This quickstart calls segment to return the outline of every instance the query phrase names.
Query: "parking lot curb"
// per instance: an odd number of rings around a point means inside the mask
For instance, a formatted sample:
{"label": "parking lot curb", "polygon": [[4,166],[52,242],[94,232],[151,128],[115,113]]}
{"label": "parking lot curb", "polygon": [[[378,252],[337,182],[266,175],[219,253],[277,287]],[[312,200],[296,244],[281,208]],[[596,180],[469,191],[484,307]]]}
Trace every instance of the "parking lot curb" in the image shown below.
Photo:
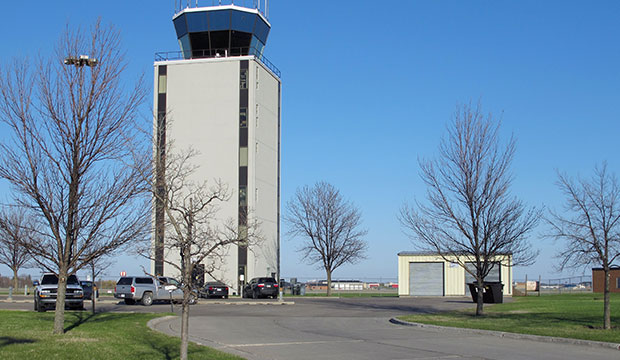
{"label": "parking lot curb", "polygon": [[155,328],[159,323],[167,321],[171,319],[177,318],[179,316],[168,315],[167,316],[159,317],[152,319],[147,322],[147,327],[148,327],[152,330],[159,332],[163,332]]}
{"label": "parking lot curb", "polygon": [[285,301],[281,302],[267,301],[255,301],[257,302],[249,301],[199,301],[198,304],[203,305],[212,305],[210,304],[217,305],[270,305],[274,306],[283,305],[293,305],[296,303],[293,301]]}
{"label": "parking lot curb", "polygon": [[620,350],[620,344],[597,341],[546,336],[525,334],[497,331],[477,329],[451,327],[418,323],[405,321],[394,318],[390,318],[389,322],[398,325],[415,327],[438,330],[439,331],[451,331],[465,333],[471,333],[494,336],[513,339],[524,340],[522,339],[541,342],[552,343],[559,343],[595,347],[609,348],[616,350]]}

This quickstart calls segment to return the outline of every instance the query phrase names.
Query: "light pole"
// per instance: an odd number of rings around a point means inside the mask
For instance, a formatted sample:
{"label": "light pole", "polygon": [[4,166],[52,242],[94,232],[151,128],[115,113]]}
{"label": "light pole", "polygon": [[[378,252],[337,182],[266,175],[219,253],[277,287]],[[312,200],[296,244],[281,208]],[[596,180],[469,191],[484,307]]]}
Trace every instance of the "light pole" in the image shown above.
{"label": "light pole", "polygon": [[95,58],[89,58],[89,56],[85,55],[80,55],[79,57],[75,57],[71,56],[65,58],[64,63],[66,65],[75,65],[76,67],[80,67],[80,68],[86,65],[86,66],[93,67],[97,65],[99,61]]}
{"label": "light pole", "polygon": [[[79,55],[79,57],[69,56],[64,59],[63,63],[66,65],[73,65],[77,68],[81,68],[85,65],[92,68],[98,64],[98,60],[95,58],[91,58],[87,55]],[[76,251],[77,244],[74,236],[71,236],[70,241],[71,241],[70,248],[71,253],[70,258]],[[94,311],[94,301],[93,303],[93,313]],[[71,216],[74,214],[68,214]],[[70,198],[71,200],[71,195]]]}

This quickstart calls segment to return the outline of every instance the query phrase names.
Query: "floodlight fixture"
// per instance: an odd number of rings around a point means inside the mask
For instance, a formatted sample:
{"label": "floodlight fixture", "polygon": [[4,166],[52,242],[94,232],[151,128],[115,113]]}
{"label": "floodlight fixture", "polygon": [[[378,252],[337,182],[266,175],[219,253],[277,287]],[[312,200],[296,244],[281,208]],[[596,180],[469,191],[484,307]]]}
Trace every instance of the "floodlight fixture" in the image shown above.
{"label": "floodlight fixture", "polygon": [[64,64],[67,65],[75,65],[76,67],[80,67],[80,68],[86,65],[86,66],[93,67],[97,65],[98,64],[98,60],[94,58],[89,58],[89,56],[85,55],[81,55],[78,57],[70,56],[64,59]]}

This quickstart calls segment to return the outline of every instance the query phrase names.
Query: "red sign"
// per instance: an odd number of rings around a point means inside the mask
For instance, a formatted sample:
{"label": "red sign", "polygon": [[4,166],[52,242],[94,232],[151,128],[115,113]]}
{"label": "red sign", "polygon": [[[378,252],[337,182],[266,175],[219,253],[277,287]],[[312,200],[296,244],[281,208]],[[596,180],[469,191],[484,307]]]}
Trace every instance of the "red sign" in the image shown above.
{"label": "red sign", "polygon": [[126,276],[126,272],[125,271],[121,271],[120,274],[121,278],[122,277]]}

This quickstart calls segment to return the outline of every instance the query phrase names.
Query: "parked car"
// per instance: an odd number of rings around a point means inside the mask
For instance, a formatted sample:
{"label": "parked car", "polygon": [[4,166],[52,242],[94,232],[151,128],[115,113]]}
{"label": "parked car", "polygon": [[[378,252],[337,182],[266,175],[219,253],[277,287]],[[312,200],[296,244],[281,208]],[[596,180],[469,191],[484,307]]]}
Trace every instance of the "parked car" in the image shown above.
{"label": "parked car", "polygon": [[[43,312],[49,309],[55,308],[58,289],[58,276],[52,273],[47,273],[42,276],[40,281],[36,282],[36,287],[34,293],[34,310],[36,311]],[[67,280],[67,283],[65,297],[65,307],[71,309],[83,309],[83,290],[76,275],[70,275]]]}
{"label": "parked car", "polygon": [[244,286],[243,297],[250,298],[250,297],[255,299],[263,297],[270,297],[274,298],[274,299],[278,297],[279,288],[277,283],[275,279],[270,277],[263,277],[259,278],[254,278]]}
{"label": "parked car", "polygon": [[228,286],[220,282],[207,282],[203,287],[200,292],[200,296],[204,298],[210,298],[217,297],[228,298],[229,290]]}
{"label": "parked car", "polygon": [[92,300],[92,296],[94,292],[95,294],[95,298],[99,299],[99,293],[96,284],[91,281],[80,281],[80,284],[83,290],[84,295],[84,299],[91,300]]}
{"label": "parked car", "polygon": [[[159,277],[155,278],[147,276],[126,276],[119,279],[114,289],[114,298],[123,299],[126,305],[132,305],[139,301],[145,306],[150,306],[155,301],[183,301],[183,292],[180,288],[180,283],[175,279],[168,277]],[[190,301],[193,304],[198,296],[194,295]]]}

